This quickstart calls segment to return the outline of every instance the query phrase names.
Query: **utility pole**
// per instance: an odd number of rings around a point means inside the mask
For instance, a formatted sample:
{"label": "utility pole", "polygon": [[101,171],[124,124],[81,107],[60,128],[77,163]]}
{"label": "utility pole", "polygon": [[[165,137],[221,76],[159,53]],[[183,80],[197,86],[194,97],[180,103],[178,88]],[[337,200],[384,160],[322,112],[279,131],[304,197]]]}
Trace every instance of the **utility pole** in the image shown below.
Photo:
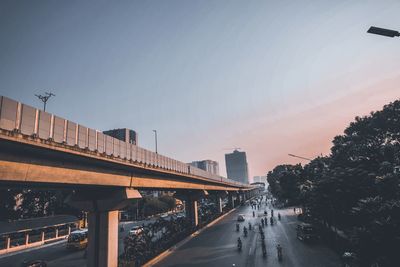
{"label": "utility pole", "polygon": [[55,96],[55,94],[47,92],[45,92],[45,95],[39,95],[35,94],[35,96],[43,102],[44,106],[43,110],[46,111],[46,105],[48,100],[53,96]]}
{"label": "utility pole", "polygon": [[153,131],[155,134],[155,150],[156,154],[158,154],[157,139],[157,130],[153,130]]}

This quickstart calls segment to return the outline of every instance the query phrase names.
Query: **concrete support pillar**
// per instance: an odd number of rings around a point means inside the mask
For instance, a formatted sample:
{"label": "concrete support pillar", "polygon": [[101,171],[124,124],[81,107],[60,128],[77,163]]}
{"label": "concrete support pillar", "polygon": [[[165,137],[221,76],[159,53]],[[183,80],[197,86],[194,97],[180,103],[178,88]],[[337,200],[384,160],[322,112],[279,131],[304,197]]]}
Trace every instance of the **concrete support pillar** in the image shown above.
{"label": "concrete support pillar", "polygon": [[29,243],[29,233],[25,233],[25,245],[28,245]]}
{"label": "concrete support pillar", "polygon": [[118,211],[106,211],[102,212],[89,212],[88,217],[89,230],[88,235],[89,242],[88,243],[88,256],[87,262],[88,266],[109,267],[117,267],[118,263]]}
{"label": "concrete support pillar", "polygon": [[10,237],[7,237],[6,240],[6,249],[9,249],[10,247],[11,240]]}
{"label": "concrete support pillar", "polygon": [[68,235],[70,235],[71,231],[71,226],[68,226]]}
{"label": "concrete support pillar", "polygon": [[223,207],[222,198],[219,196],[218,195],[216,200],[217,204],[217,208],[219,213],[223,213]]}
{"label": "concrete support pillar", "polygon": [[185,200],[185,205],[186,217],[189,218],[190,218],[191,222],[194,227],[198,226],[199,221],[198,218],[198,205],[197,200],[194,200],[189,198]]}
{"label": "concrete support pillar", "polygon": [[202,198],[208,196],[208,192],[205,190],[188,190],[184,191],[177,191],[174,195],[174,197],[181,200],[185,202],[185,209],[186,217],[190,219],[192,224],[192,226],[196,227],[199,223],[198,210],[198,203],[197,201]]}
{"label": "concrete support pillar", "polygon": [[41,241],[44,242],[45,240],[45,234],[43,230],[41,233]]}
{"label": "concrete support pillar", "polygon": [[57,227],[55,230],[55,238],[58,238],[59,234],[59,231]]}
{"label": "concrete support pillar", "polygon": [[88,239],[87,262],[87,267],[118,267],[118,210],[127,205],[131,199],[137,198],[141,198],[140,194],[137,190],[125,188],[127,189],[106,189],[102,190],[98,189],[94,191],[78,191],[70,197],[69,204],[72,206],[88,212]]}
{"label": "concrete support pillar", "polygon": [[234,196],[233,194],[229,194],[228,197],[228,204],[231,209],[235,208],[235,201]]}

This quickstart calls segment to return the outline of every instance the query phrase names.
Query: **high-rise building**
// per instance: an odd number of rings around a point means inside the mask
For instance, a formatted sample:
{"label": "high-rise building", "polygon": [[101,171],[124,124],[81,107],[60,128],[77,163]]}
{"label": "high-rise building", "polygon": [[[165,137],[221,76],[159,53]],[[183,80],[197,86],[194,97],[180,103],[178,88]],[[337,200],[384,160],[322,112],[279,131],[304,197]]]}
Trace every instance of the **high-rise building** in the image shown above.
{"label": "high-rise building", "polygon": [[255,183],[259,182],[257,183],[262,183],[267,184],[267,176],[254,176],[253,178],[253,182]]}
{"label": "high-rise building", "polygon": [[206,171],[216,175],[219,175],[219,166],[218,162],[210,160],[203,160],[201,161],[193,161],[190,165]]}
{"label": "high-rise building", "polygon": [[136,132],[132,130],[126,128],[122,128],[120,129],[116,129],[105,131],[102,132],[105,134],[111,136],[119,140],[136,145],[138,145],[138,136]]}
{"label": "high-rise building", "polygon": [[239,152],[238,150],[234,150],[233,153],[227,154],[225,154],[225,158],[227,173],[228,178],[239,182],[245,183],[249,183],[248,172],[248,166],[245,152]]}

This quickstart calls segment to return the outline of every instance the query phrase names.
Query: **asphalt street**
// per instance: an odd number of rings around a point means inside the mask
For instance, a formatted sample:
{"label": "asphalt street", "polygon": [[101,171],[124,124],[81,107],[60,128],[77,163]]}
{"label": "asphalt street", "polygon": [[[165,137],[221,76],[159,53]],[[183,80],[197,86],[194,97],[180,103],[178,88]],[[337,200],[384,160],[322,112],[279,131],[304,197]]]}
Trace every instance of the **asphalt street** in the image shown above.
{"label": "asphalt street", "polygon": [[[84,255],[84,251],[66,250],[66,240],[61,241],[53,244],[47,244],[47,245],[13,253],[10,255],[0,255],[0,267],[20,267],[21,263],[25,260],[33,260],[40,259],[45,260],[49,267],[82,267],[86,266]],[[155,218],[144,221],[134,222],[123,222],[119,225],[124,225],[125,231],[123,232],[119,232],[119,252],[121,253],[123,249],[123,238],[128,235],[129,231],[133,226],[145,224],[152,223],[156,220]]]}
{"label": "asphalt street", "polygon": [[[275,210],[274,214],[276,223],[272,226],[268,223],[264,228],[267,251],[267,257],[263,259],[261,247],[261,240],[258,228],[266,206],[262,205],[261,209],[256,211],[256,215],[253,219],[252,208],[249,206],[242,207],[233,212],[180,247],[155,265],[158,267],[202,267],[207,266],[230,267],[234,266],[239,267],[265,266],[296,267],[336,267],[341,266],[339,258],[334,252],[319,242],[309,244],[299,240],[296,237],[296,226],[298,222],[293,209]],[[239,214],[245,214],[245,222],[241,222],[240,232],[236,232],[236,220]],[[276,246],[279,242],[283,248],[283,261],[279,262],[277,256]],[[253,226],[247,237],[244,237],[242,230],[244,226],[248,227],[249,221]],[[240,253],[237,248],[237,237],[241,237],[243,244],[243,248]],[[278,212],[282,215],[282,219],[278,222],[277,217]],[[268,209],[268,219],[270,216],[270,209]]]}
{"label": "asphalt street", "polygon": [[[261,248],[261,240],[258,228],[266,206],[264,204],[260,210],[256,210],[256,217],[252,215],[252,208],[248,206],[241,207],[226,216],[218,222],[201,233],[188,241],[154,266],[161,267],[194,267],[213,266],[224,267],[255,266],[306,267],[336,267],[341,266],[338,256],[331,250],[319,242],[309,244],[297,239],[295,229],[298,222],[292,209],[275,210],[275,223],[272,227],[269,223],[264,229],[267,251],[267,257],[263,259]],[[86,266],[82,251],[71,251],[66,249],[65,241],[43,247],[29,250],[5,257],[0,258],[0,267],[19,267],[23,260],[40,259],[46,260],[49,267],[57,267]],[[123,250],[122,241],[132,226],[144,223],[140,222],[133,223],[124,223],[125,231],[119,234],[119,249]],[[279,243],[283,248],[283,262],[278,261],[275,246]],[[240,222],[240,232],[236,231],[236,221],[239,214],[244,214],[245,222]],[[250,221],[252,229],[246,238],[243,234],[243,226],[247,227]],[[241,237],[243,244],[243,248],[240,253],[237,248],[237,237]],[[282,219],[278,222],[277,217],[278,212],[282,215]],[[268,218],[270,218],[270,208],[268,208]],[[154,221],[150,219],[146,224]]]}

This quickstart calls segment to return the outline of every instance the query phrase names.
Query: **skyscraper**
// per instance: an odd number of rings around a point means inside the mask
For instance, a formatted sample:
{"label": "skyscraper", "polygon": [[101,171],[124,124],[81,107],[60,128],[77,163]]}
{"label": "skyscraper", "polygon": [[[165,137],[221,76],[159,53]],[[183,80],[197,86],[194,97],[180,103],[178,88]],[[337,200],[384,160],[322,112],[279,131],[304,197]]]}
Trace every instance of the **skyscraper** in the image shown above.
{"label": "skyscraper", "polygon": [[228,178],[236,181],[244,183],[248,183],[249,182],[248,175],[248,166],[245,152],[239,152],[238,150],[234,150],[233,153],[227,154],[225,154],[225,158],[227,173]]}
{"label": "skyscraper", "polygon": [[132,130],[125,128],[121,128],[123,129],[116,129],[105,131],[102,132],[105,134],[111,136],[115,138],[124,142],[130,143],[136,145],[138,145],[138,137],[136,132]]}
{"label": "skyscraper", "polygon": [[201,161],[193,161],[190,165],[201,169],[216,175],[219,175],[219,166],[218,162],[210,160],[203,160]]}

